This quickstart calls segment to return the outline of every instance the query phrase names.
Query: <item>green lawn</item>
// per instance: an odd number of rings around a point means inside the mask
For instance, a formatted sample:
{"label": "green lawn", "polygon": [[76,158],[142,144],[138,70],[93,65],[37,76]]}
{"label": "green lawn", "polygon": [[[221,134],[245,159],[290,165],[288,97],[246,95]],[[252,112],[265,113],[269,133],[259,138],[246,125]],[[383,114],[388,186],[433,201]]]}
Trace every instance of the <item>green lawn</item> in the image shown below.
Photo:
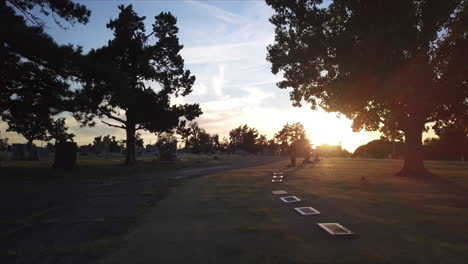
{"label": "green lawn", "polygon": [[[285,168],[286,162],[216,174],[188,181],[173,191],[171,195],[159,202],[134,230],[125,237],[120,249],[107,259],[104,263],[466,263],[468,254],[468,165],[455,162],[425,162],[436,176],[430,179],[412,179],[393,176],[403,164],[399,160],[345,159],[325,159],[315,165],[286,169],[286,182],[281,184],[271,183],[271,173],[275,170]],[[293,209],[294,205],[283,203],[270,192],[276,189],[284,189],[304,200],[298,206],[312,206],[322,213],[318,216],[299,216]],[[333,239],[315,225],[320,222],[339,222],[356,233],[357,237],[353,239]]]}

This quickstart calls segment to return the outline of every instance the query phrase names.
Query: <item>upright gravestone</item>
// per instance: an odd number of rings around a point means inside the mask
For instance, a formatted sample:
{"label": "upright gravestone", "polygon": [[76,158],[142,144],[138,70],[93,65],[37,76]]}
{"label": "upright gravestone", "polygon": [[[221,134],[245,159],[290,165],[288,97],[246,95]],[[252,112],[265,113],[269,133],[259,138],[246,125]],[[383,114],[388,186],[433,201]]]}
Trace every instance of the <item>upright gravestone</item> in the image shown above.
{"label": "upright gravestone", "polygon": [[55,159],[53,167],[55,168],[59,168],[70,169],[75,167],[76,165],[76,152],[77,146],[75,142],[57,142],[55,145]]}
{"label": "upright gravestone", "polygon": [[25,151],[26,153],[26,145],[24,144],[17,144],[15,143],[11,145],[12,154],[11,159],[14,160],[25,160],[26,158]]}
{"label": "upright gravestone", "polygon": [[172,142],[171,149],[171,157],[172,161],[175,161],[177,158],[177,145],[178,141],[174,139]]}

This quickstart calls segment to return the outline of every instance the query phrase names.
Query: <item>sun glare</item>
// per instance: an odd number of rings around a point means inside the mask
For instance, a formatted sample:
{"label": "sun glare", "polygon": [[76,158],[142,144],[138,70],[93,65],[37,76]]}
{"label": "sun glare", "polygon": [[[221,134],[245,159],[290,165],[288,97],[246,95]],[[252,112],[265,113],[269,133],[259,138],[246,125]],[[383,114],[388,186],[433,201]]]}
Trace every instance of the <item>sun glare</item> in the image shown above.
{"label": "sun glare", "polygon": [[358,147],[372,140],[380,138],[380,134],[377,132],[369,132],[367,131],[353,132],[351,127],[352,121],[343,116],[337,117],[337,113],[326,113],[324,110],[310,111],[304,112],[299,117],[301,123],[303,124],[314,147],[325,144],[332,145],[339,145],[351,152],[352,152]]}

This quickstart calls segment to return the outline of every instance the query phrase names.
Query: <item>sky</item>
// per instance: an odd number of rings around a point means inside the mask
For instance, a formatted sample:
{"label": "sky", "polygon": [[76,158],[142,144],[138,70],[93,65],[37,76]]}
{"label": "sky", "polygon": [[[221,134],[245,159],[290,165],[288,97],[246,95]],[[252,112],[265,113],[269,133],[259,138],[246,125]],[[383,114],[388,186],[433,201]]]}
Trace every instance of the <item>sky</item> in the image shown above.
{"label": "sky", "polygon": [[[132,3],[136,12],[141,16],[147,16],[145,23],[148,30],[154,21],[154,17],[163,11],[172,13],[178,20],[180,42],[185,46],[182,52],[186,67],[197,77],[192,93],[188,96],[175,98],[174,103],[199,103],[204,114],[195,120],[210,133],[219,133],[221,137],[227,136],[230,130],[240,125],[246,124],[270,138],[288,122],[302,122],[311,141],[315,146],[325,144],[335,145],[340,144],[346,149],[352,152],[359,146],[380,137],[379,132],[352,132],[351,125],[352,121],[335,113],[327,113],[320,109],[313,112],[307,104],[300,108],[293,107],[289,97],[289,91],[277,88],[276,84],[283,76],[273,75],[270,69],[271,65],[266,59],[266,47],[274,41],[274,27],[268,20],[274,11],[261,0],[197,1],[137,1],[90,0],[78,2],[86,5],[92,12],[89,23],[85,25],[77,24],[65,30],[57,26],[49,18],[46,30],[59,44],[71,43],[82,46],[85,52],[106,45],[113,33],[104,26],[118,15],[118,5]],[[106,126],[99,121],[95,127],[81,128],[73,118],[69,117],[66,122],[71,131],[76,135],[75,140],[78,144],[92,143],[94,136],[111,134],[122,140],[125,136],[123,130]],[[11,143],[24,142],[23,138],[13,133],[5,133],[6,126],[3,122],[0,126],[1,136],[9,138]],[[142,133],[145,143],[155,143],[156,137],[153,133]]]}

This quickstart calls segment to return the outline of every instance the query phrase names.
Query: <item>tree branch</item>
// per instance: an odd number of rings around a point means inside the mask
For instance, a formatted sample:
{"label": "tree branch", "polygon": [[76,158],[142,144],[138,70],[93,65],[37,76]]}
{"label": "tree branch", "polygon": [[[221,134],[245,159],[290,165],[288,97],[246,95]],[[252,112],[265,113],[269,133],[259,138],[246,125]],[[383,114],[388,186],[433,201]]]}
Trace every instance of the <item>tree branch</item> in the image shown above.
{"label": "tree branch", "polygon": [[103,113],[102,114],[109,118],[124,124],[126,123],[126,121],[120,118],[113,116],[110,112],[105,110],[102,108],[100,108],[99,111]]}
{"label": "tree branch", "polygon": [[121,126],[118,125],[116,125],[103,121],[102,119],[101,122],[109,126],[114,127],[125,129],[127,128],[123,125],[119,125]]}

